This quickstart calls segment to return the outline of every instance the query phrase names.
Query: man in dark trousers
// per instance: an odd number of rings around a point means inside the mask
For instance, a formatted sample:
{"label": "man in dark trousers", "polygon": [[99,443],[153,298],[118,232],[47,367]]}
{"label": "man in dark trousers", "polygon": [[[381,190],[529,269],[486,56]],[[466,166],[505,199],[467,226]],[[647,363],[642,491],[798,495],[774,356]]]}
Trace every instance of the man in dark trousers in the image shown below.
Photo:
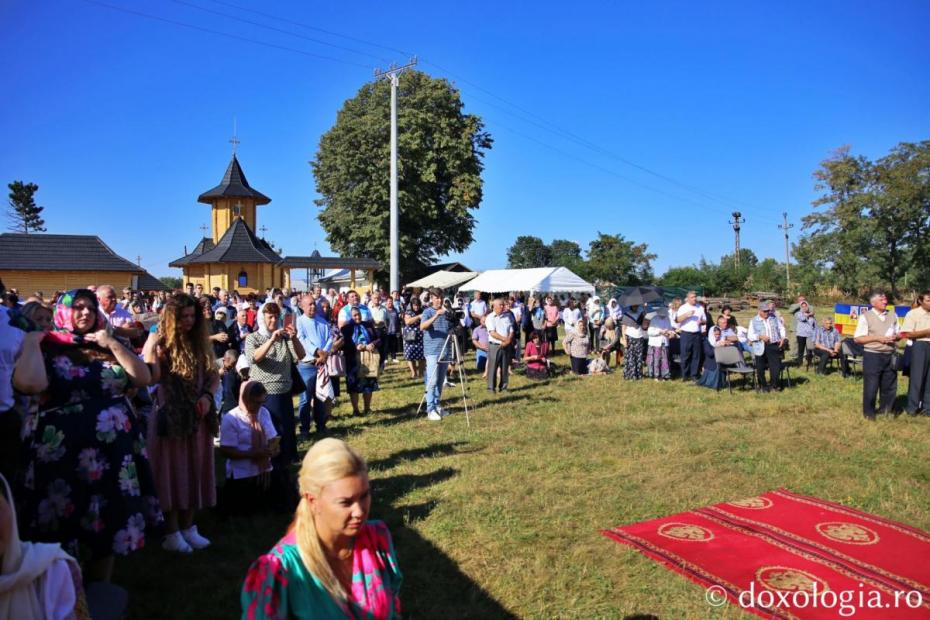
{"label": "man in dark trousers", "polygon": [[870,297],[871,309],[860,314],[854,336],[855,342],[864,346],[862,369],[863,379],[863,414],[866,419],[874,421],[876,416],[875,399],[879,396],[879,410],[883,413],[889,413],[893,411],[897,387],[897,369],[892,365],[896,342],[900,338],[896,315],[887,309],[887,298],[883,291],[874,291]]}

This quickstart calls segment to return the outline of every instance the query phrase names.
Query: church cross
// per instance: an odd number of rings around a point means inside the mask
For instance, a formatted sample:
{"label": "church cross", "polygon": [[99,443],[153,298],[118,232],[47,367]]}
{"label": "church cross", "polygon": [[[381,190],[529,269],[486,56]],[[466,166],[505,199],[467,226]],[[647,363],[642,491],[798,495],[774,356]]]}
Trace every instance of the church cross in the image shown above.
{"label": "church cross", "polygon": [[234,116],[234,130],[232,138],[228,141],[233,145],[232,153],[234,156],[236,155],[237,147],[240,142],[237,137],[237,122]]}
{"label": "church cross", "polygon": [[205,237],[208,230],[208,228],[206,224],[202,224],[200,227],[200,229],[203,233]]}

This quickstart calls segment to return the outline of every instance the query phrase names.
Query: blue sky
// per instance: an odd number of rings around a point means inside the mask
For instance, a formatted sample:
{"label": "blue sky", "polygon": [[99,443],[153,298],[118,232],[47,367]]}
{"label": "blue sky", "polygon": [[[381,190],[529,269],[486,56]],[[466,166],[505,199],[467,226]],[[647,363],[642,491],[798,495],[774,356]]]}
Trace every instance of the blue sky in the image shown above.
{"label": "blue sky", "polygon": [[[738,208],[746,218],[741,242],[761,255],[782,258],[781,213],[786,210],[797,231],[815,195],[811,173],[837,147],[849,143],[855,152],[879,158],[898,142],[930,138],[930,2],[651,3],[477,2],[339,3],[242,0],[100,0],[108,4],[175,22],[160,21],[82,0],[0,2],[0,77],[5,87],[0,102],[0,181],[36,181],[49,232],[98,234],[119,253],[158,275],[180,275],[166,265],[197,241],[210,213],[195,197],[218,183],[229,160],[233,117],[239,122],[239,158],[252,185],[273,199],[259,211],[259,224],[287,255],[329,250],[316,218],[314,181],[308,163],[339,109],[372,75],[372,69],[417,53],[424,71],[456,82],[468,110],[483,116],[496,143],[486,157],[485,192],[472,248],[457,258],[478,270],[505,266],[507,248],[520,233],[571,239],[585,247],[597,232],[620,233],[653,249],[656,272],[732,251],[729,213]],[[215,14],[224,13],[299,35],[293,36]],[[217,31],[286,49],[225,37],[205,30]],[[263,11],[287,22],[243,10]],[[305,28],[308,24],[345,37]]]}

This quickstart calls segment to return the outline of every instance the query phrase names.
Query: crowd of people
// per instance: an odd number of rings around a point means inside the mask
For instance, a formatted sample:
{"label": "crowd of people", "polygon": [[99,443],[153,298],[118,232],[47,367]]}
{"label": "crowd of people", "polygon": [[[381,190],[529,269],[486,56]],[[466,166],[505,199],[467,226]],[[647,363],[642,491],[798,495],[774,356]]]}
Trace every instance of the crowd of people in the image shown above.
{"label": "crowd of people", "polygon": [[[829,315],[821,319],[803,296],[783,312],[766,300],[743,326],[726,305],[715,316],[693,291],[669,303],[624,306],[616,299],[546,295],[447,296],[439,289],[363,293],[314,290],[302,293],[271,290],[258,296],[188,285],[187,290],[149,294],[103,285],[45,295],[38,291],[21,303],[17,291],[0,291],[0,472],[4,482],[0,499],[0,536],[3,573],[0,583],[0,609],[46,611],[20,617],[57,617],[43,589],[61,588],[56,605],[80,607],[82,581],[110,581],[116,556],[139,550],[154,532],[167,552],[189,554],[212,545],[197,527],[197,512],[214,507],[223,515],[242,515],[262,508],[297,515],[282,541],[253,564],[243,586],[242,603],[245,617],[284,617],[311,608],[332,608],[342,614],[387,617],[400,611],[397,594],[402,578],[387,527],[368,518],[370,496],[365,461],[343,442],[327,437],[327,425],[345,390],[353,417],[369,414],[386,364],[406,361],[411,379],[422,381],[427,421],[440,422],[450,413],[442,405],[443,387],[453,385],[455,366],[473,363],[490,393],[507,392],[514,371],[538,381],[567,370],[576,375],[619,373],[626,381],[678,379],[717,390],[723,385],[726,365],[753,366],[760,391],[781,391],[783,366],[792,361],[825,374],[835,359],[845,375],[853,355],[862,359],[864,417],[894,410],[898,371],[909,369],[907,413],[927,413],[930,403],[930,290],[920,295],[900,328],[884,294],[874,293],[851,338],[843,339]],[[288,471],[299,460],[298,437],[315,439],[295,481]],[[27,566],[42,566],[35,579],[5,579]],[[225,459],[225,479],[219,490],[214,467],[216,454]],[[795,355],[788,361],[788,321],[793,321]],[[58,543],[47,548],[19,541]]]}

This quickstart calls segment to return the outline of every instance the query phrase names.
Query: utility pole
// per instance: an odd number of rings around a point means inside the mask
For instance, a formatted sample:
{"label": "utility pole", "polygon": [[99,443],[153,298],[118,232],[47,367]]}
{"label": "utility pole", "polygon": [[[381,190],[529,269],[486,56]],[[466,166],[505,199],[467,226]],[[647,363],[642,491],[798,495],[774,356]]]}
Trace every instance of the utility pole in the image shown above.
{"label": "utility pole", "polygon": [[732,226],[735,234],[735,265],[738,270],[740,268],[741,258],[740,253],[740,234],[741,224],[746,222],[745,218],[742,218],[740,211],[734,211],[732,214],[733,219],[729,222]]}
{"label": "utility pole", "polygon": [[375,68],[375,79],[385,78],[390,80],[391,90],[390,162],[390,291],[399,290],[399,244],[398,235],[399,217],[397,201],[398,192],[397,185],[397,88],[399,84],[399,73],[416,65],[418,60],[414,56],[407,65],[399,67],[392,64],[386,72]]}
{"label": "utility pole", "polygon": [[790,268],[789,261],[790,257],[789,250],[789,231],[794,225],[788,223],[788,216],[787,212],[783,212],[783,224],[777,226],[784,231],[785,247],[785,257],[786,279],[786,290],[790,290]]}

